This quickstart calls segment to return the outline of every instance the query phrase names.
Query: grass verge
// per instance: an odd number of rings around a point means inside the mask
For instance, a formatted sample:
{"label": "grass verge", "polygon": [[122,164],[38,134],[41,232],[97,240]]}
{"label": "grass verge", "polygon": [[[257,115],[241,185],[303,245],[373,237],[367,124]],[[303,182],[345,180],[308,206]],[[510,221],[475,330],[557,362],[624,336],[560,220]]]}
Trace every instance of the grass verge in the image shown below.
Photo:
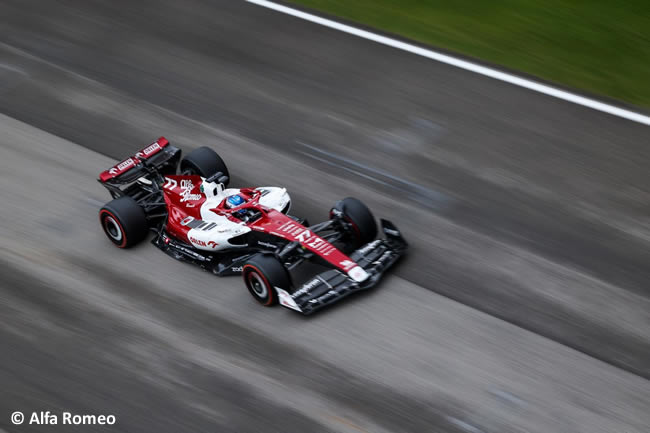
{"label": "grass verge", "polygon": [[292,0],[297,4],[438,47],[526,73],[566,86],[650,108],[650,0],[613,1],[609,0],[393,0]]}

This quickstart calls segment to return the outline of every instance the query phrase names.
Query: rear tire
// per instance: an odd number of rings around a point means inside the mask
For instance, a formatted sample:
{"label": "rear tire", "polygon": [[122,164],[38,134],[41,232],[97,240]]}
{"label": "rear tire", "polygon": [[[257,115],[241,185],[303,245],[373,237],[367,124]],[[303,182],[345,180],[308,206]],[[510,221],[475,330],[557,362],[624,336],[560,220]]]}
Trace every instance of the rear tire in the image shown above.
{"label": "rear tire", "polygon": [[269,254],[257,254],[249,259],[243,267],[242,272],[245,284],[251,294],[258,302],[264,306],[271,306],[277,304],[278,300],[278,294],[274,287],[278,287],[284,290],[288,290],[291,284],[289,276],[287,271],[281,263],[273,256]]}
{"label": "rear tire", "polygon": [[130,197],[125,196],[112,200],[100,209],[99,216],[101,225],[108,238],[119,248],[128,248],[142,241],[146,236],[149,228],[144,210]]}
{"label": "rear tire", "polygon": [[[207,178],[218,172],[222,172],[226,176],[230,177],[228,169],[225,163],[219,155],[215,151],[210,148],[204,146],[193,150],[186,155],[182,160],[180,165],[181,173],[199,175],[205,178]],[[228,182],[224,185],[227,186]]]}
{"label": "rear tire", "polygon": [[369,242],[375,239],[377,235],[377,227],[376,222],[372,213],[365,204],[356,198],[348,197],[336,203],[330,213],[330,218],[340,218],[350,226],[350,231],[349,235],[352,240],[352,246],[356,248]]}

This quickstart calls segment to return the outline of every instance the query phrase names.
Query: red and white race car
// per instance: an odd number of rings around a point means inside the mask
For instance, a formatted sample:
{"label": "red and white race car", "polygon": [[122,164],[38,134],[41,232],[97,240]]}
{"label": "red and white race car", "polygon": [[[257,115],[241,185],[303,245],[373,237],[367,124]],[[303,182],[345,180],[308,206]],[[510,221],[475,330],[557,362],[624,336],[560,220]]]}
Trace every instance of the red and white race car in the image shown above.
{"label": "red and white race car", "polygon": [[[336,203],[330,212],[330,219],[311,226],[303,219],[290,215],[291,201],[285,187],[229,188],[229,172],[224,162],[216,152],[206,147],[197,148],[181,159],[181,151],[162,137],[152,144],[100,174],[99,180],[109,191],[114,198],[99,211],[100,223],[107,237],[118,247],[127,248],[143,240],[149,231],[154,231],[153,244],[174,258],[194,263],[218,275],[242,274],[247,288],[256,300],[267,307],[277,303],[305,314],[309,314],[353,292],[375,286],[382,275],[407,250],[407,244],[395,226],[387,220],[381,220],[384,239],[376,239],[377,225],[369,209],[357,199],[347,198]],[[292,271],[307,260],[329,268],[296,287],[292,282]]]}

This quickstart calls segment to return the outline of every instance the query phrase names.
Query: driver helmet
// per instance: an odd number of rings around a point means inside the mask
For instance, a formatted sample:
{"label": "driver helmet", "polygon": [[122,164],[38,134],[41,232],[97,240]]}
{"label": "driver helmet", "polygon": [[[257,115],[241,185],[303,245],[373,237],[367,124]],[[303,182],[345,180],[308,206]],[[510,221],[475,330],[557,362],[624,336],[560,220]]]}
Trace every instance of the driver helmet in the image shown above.
{"label": "driver helmet", "polygon": [[226,207],[230,209],[238,206],[244,203],[245,201],[240,195],[236,194],[228,197],[227,196],[226,203]]}

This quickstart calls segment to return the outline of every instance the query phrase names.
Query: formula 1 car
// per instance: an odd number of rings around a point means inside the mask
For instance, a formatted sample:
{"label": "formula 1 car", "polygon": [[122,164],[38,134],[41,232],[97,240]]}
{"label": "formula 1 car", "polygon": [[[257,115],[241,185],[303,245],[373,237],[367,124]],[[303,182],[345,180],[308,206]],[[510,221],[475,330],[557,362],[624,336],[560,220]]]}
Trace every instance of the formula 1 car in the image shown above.
{"label": "formula 1 car", "polygon": [[[117,247],[128,248],[143,240],[151,230],[154,234],[152,243],[173,258],[193,263],[220,276],[242,274],[247,288],[256,300],[267,307],[277,303],[305,314],[309,314],[354,292],[375,286],[384,272],[406,252],[407,244],[396,227],[388,220],[381,220],[384,239],[376,239],[377,227],[374,217],[362,202],[353,198],[340,199],[330,211],[329,220],[310,226],[306,220],[290,215],[291,200],[284,187],[228,188],[230,177],[225,163],[215,151],[207,147],[198,147],[181,159],[181,151],[162,136],[152,144],[100,174],[98,179],[114,198],[99,210],[100,223],[106,235]],[[317,263],[328,268],[297,287],[292,284],[291,271],[306,261]]]}

